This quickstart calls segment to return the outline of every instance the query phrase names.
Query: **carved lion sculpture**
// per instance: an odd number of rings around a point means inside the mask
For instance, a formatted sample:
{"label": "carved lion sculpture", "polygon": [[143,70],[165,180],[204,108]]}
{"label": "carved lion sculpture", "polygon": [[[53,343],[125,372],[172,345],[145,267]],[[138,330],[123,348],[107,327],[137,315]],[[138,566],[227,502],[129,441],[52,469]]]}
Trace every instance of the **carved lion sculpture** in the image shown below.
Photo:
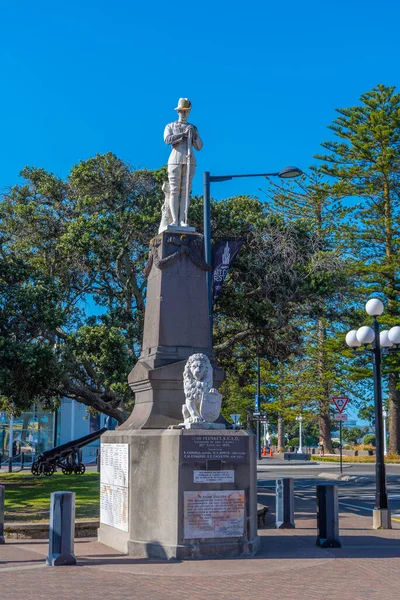
{"label": "carved lion sculpture", "polygon": [[213,422],[218,418],[220,412],[222,397],[213,386],[213,369],[209,360],[205,354],[198,353],[190,356],[186,363],[183,376],[184,390],[186,401],[182,408],[183,415],[185,424],[192,423]]}
{"label": "carved lion sculpture", "polygon": [[164,202],[162,208],[162,213],[161,220],[159,228],[158,233],[160,233],[166,229],[173,221],[170,208],[170,187],[169,182],[164,182],[162,187],[162,191],[164,192],[165,197]]}

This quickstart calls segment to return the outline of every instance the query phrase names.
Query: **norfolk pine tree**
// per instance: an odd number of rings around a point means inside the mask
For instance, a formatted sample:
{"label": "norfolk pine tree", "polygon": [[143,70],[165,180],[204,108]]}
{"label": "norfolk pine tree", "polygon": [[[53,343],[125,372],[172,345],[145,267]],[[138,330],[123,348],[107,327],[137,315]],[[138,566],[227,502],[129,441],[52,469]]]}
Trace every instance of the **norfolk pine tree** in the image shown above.
{"label": "norfolk pine tree", "polygon": [[301,319],[301,324],[304,340],[304,353],[301,360],[292,360],[288,372],[288,377],[297,381],[292,387],[292,403],[301,402],[312,407],[318,417],[320,438],[328,452],[332,452],[331,432],[330,428],[331,396],[337,393],[343,393],[343,360],[338,345],[335,340],[336,331],[342,326],[345,302],[351,288],[350,275],[345,259],[349,254],[349,241],[352,227],[348,219],[353,209],[343,205],[340,194],[334,192],[324,176],[312,166],[309,174],[293,184],[280,185],[271,181],[267,193],[269,210],[278,214],[287,221],[305,221],[318,240],[320,256],[330,265],[329,280],[317,271],[314,277],[318,283],[315,296],[305,309]]}
{"label": "norfolk pine tree", "polygon": [[[400,209],[399,187],[400,179],[400,94],[395,93],[395,86],[379,85],[361,96],[359,105],[343,109],[337,109],[338,116],[330,127],[337,139],[321,144],[329,153],[317,156],[323,163],[320,168],[322,172],[335,178],[334,188],[336,193],[349,196],[356,196],[362,199],[362,205],[356,214],[358,221],[356,274],[362,279],[366,298],[372,293],[383,293],[388,302],[383,317],[389,327],[398,323],[400,319],[399,293],[400,289],[399,271],[400,251],[399,241]],[[388,375],[390,451],[400,453],[400,417],[399,358],[395,355],[385,359]]]}

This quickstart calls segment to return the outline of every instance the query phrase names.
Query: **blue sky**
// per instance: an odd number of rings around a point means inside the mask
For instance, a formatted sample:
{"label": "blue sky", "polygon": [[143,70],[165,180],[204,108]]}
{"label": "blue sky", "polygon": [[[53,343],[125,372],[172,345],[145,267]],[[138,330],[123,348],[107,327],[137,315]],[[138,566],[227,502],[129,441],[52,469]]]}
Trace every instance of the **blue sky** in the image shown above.
{"label": "blue sky", "polygon": [[[174,108],[179,96],[188,96],[194,102],[190,120],[198,126],[205,147],[198,157],[198,169],[193,192],[201,193],[201,171],[208,170],[213,174],[275,171],[290,163],[306,170],[321,142],[331,136],[326,127],[335,116],[334,108],[355,105],[361,93],[380,83],[394,85],[398,84],[399,62],[398,25],[400,14],[399,4],[383,0],[378,6],[370,0],[327,3],[316,1],[274,3],[258,1],[247,3],[209,1],[180,3],[89,0],[20,0],[16,2],[2,2],[0,10],[0,188],[14,184],[22,167],[28,165],[42,167],[64,177],[75,162],[109,150],[138,167],[157,168],[166,163],[169,151],[162,138],[165,124],[175,118]],[[264,180],[248,180],[214,184],[212,192],[217,199],[239,193],[256,193]]]}
{"label": "blue sky", "polygon": [[[335,117],[334,108],[355,105],[361,94],[379,83],[398,86],[400,50],[398,41],[399,3],[383,0],[378,5],[370,0],[313,1],[276,3],[256,0],[250,3],[203,0],[199,2],[72,0],[16,0],[0,3],[0,190],[17,182],[20,170],[26,165],[42,167],[65,178],[72,165],[95,154],[112,151],[136,167],[158,168],[167,162],[169,151],[163,140],[164,126],[175,118],[174,108],[180,96],[192,98],[193,109],[190,120],[198,126],[205,145],[198,157],[198,169],[193,192],[201,193],[201,172],[208,169],[213,175],[275,171],[292,164],[307,170],[321,142],[332,136],[327,127]],[[264,180],[246,179],[212,185],[212,193],[217,199],[240,193],[257,194]]]}

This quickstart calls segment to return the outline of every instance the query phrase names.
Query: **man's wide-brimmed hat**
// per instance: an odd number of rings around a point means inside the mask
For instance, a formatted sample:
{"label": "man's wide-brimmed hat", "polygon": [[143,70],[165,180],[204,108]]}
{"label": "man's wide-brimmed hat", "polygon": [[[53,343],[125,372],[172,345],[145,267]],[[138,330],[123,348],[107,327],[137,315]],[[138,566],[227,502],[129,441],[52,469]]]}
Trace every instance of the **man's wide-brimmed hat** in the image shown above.
{"label": "man's wide-brimmed hat", "polygon": [[183,110],[183,111],[187,110],[187,111],[191,110],[192,105],[191,101],[187,98],[179,98],[178,102],[178,106],[174,109],[177,110]]}

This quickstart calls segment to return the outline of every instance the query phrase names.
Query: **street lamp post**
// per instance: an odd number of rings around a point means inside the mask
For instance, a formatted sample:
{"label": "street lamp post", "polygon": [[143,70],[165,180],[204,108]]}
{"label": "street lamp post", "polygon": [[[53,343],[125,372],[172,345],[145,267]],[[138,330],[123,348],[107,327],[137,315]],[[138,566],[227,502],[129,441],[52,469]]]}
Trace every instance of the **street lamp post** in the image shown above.
{"label": "street lamp post", "polygon": [[302,424],[303,418],[302,416],[298,416],[297,418],[296,416],[296,421],[300,422],[299,423],[299,444],[298,453],[302,453],[303,452],[302,443]]}
{"label": "street lamp post", "polygon": [[[204,172],[203,176],[204,202],[204,232],[205,258],[206,262],[211,266],[211,231],[210,208],[210,184],[214,182],[220,182],[234,179],[235,178],[262,177],[276,176],[285,179],[297,177],[303,174],[299,168],[293,166],[289,166],[278,172],[268,173],[249,174],[229,175],[216,176],[209,173],[211,172]],[[208,309],[209,307],[209,324],[212,345],[213,322],[212,309],[212,272],[208,270],[207,275]]]}
{"label": "street lamp post", "polygon": [[[367,314],[373,317],[373,328],[364,325],[357,330],[352,330],[346,334],[346,343],[353,349],[356,354],[365,353],[372,355],[373,363],[374,396],[375,414],[376,456],[376,483],[375,506],[373,513],[373,528],[391,528],[391,519],[387,496],[384,454],[384,441],[385,435],[383,431],[382,380],[381,366],[383,354],[400,351],[400,327],[396,326],[388,330],[380,331],[378,318],[382,313],[384,308],[383,304],[379,299],[373,298],[367,302],[365,307]],[[358,350],[361,346],[363,346],[363,350]],[[372,348],[368,347],[372,343]]]}
{"label": "street lamp post", "polygon": [[386,425],[388,414],[388,412],[384,409],[382,413],[383,417],[383,439],[384,451],[384,455],[387,456],[387,430]]}

